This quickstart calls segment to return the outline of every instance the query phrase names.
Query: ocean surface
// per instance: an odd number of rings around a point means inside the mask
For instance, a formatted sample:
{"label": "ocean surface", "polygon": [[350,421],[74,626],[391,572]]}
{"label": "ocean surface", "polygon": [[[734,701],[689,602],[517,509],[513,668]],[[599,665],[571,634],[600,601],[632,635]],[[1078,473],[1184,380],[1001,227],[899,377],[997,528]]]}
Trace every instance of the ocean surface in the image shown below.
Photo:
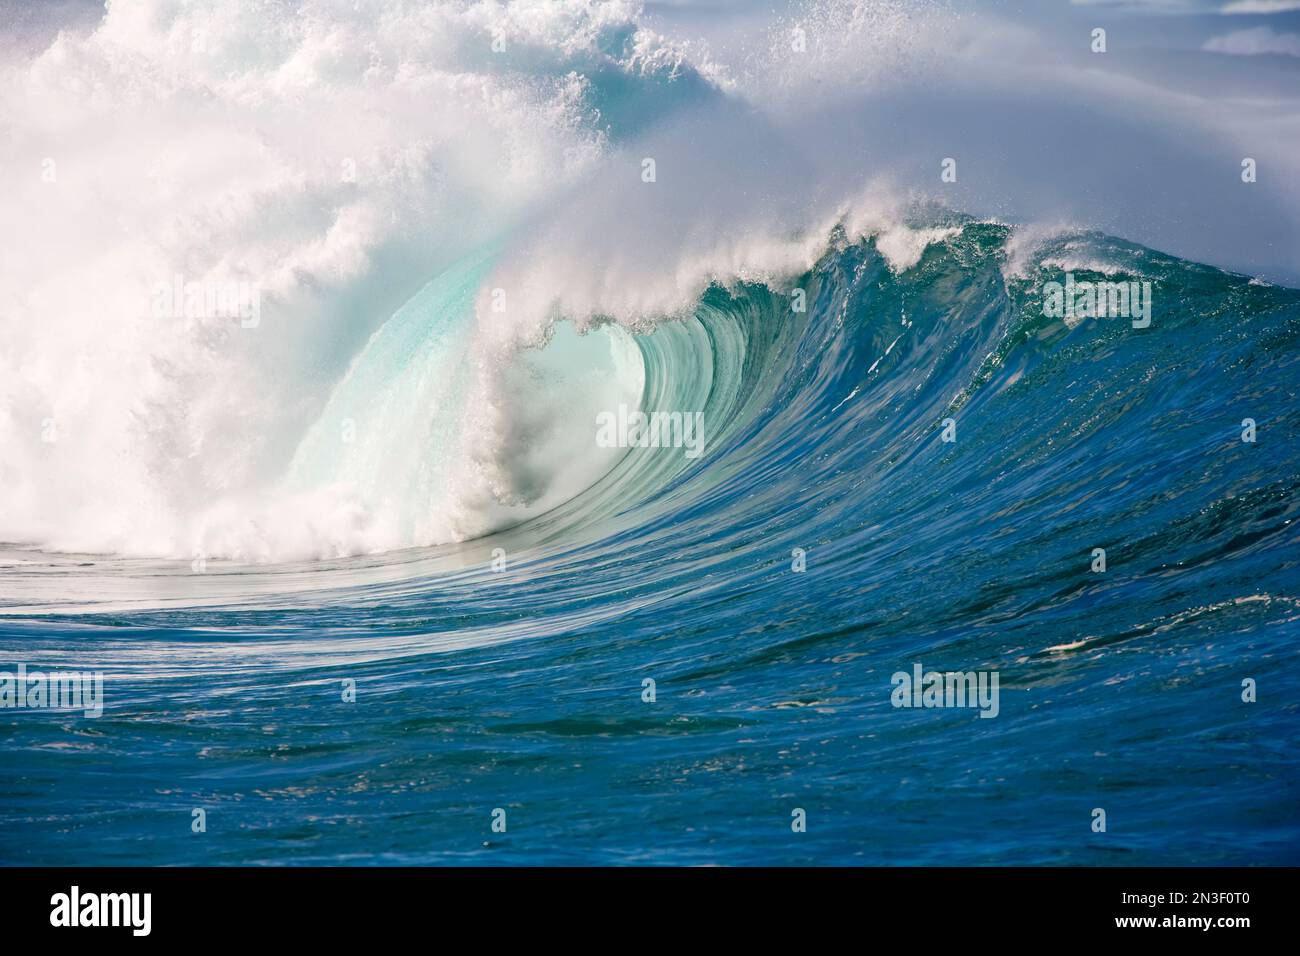
{"label": "ocean surface", "polygon": [[[280,24],[225,1],[208,8],[112,5],[103,25],[16,60],[29,103],[10,151],[59,156],[59,180],[17,187],[9,209],[32,228],[7,244],[0,308],[7,349],[0,368],[0,671],[103,673],[103,713],[0,706],[0,864],[1294,865],[1300,862],[1300,289],[1079,226],[984,214],[965,193],[865,214],[833,190],[849,170],[753,146],[810,123],[796,83],[777,113],[755,121],[732,84],[647,34],[628,6],[568,4],[497,24],[518,58],[502,69],[486,50],[496,8],[462,3],[442,20],[415,3],[377,24],[334,4],[311,4],[321,19]],[[260,315],[143,315],[148,288],[176,275],[261,282]],[[1151,319],[1052,317],[1047,290],[1067,278],[1151,285]],[[996,672],[997,710],[895,706],[895,673]],[[702,416],[702,448],[602,445],[597,422],[619,408]],[[913,24],[885,11],[861,32],[910,36]],[[197,22],[216,63],[186,51]],[[364,127],[366,147],[329,139]],[[937,188],[942,152],[924,170]]]}
{"label": "ocean surface", "polygon": [[[0,809],[6,863],[184,863],[1167,864],[1296,862],[1300,595],[1296,542],[1300,294],[1100,237],[1073,237],[1131,274],[1182,290],[1140,331],[1121,319],[1066,323],[1044,317],[1030,277],[1003,283],[1005,226],[972,223],[896,276],[869,243],[844,243],[805,277],[806,314],[758,284],[708,291],[691,318],[633,339],[645,364],[645,408],[701,408],[708,426],[706,453],[693,461],[674,449],[635,448],[578,497],[511,530],[466,543],[339,560],[258,567],[63,556],[9,549],[4,556],[4,652],[42,667],[105,672],[104,716],[0,710],[7,769]],[[1000,713],[892,707],[891,674],[913,667],[1000,672]],[[1241,419],[1259,414],[1257,442],[1241,441]],[[1107,571],[1092,572],[1092,548],[1107,549]],[[1242,702],[1242,679],[1257,681],[1258,702]],[[206,810],[206,833],[191,833],[193,808]],[[956,420],[956,442],[941,441],[942,419]],[[1096,807],[1107,811],[1107,832],[1091,832]],[[807,832],[791,830],[793,809],[806,810]],[[505,810],[506,833],[491,830],[496,809]]]}

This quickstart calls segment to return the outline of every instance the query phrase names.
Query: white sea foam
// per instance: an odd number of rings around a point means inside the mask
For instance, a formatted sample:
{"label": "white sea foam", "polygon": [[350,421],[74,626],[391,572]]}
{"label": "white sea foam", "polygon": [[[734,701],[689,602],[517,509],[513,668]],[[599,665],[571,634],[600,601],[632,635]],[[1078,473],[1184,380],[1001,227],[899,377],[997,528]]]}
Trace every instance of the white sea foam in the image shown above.
{"label": "white sea foam", "polygon": [[[0,236],[0,448],[0,538],[62,549],[187,555],[202,551],[263,559],[418,543],[411,529],[396,532],[382,509],[333,484],[284,500],[280,485],[293,450],[371,331],[433,274],[599,160],[608,139],[584,98],[588,78],[610,72],[646,83],[674,69],[679,54],[637,27],[626,4],[387,4],[380,8],[320,0],[293,14],[246,2],[177,2],[110,3],[102,24],[87,35],[64,34],[34,59],[3,65],[5,229]],[[220,316],[158,318],[150,310],[150,291],[179,272],[199,282],[251,281],[261,290],[262,320],[254,330]],[[501,37],[508,52],[494,60],[492,38]]]}

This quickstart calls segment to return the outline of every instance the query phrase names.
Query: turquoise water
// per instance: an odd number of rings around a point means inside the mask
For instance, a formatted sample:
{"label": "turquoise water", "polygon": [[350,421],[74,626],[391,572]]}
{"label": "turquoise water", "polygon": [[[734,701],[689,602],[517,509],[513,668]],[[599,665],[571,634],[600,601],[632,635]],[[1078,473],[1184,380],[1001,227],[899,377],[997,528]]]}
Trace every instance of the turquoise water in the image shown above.
{"label": "turquoise water", "polygon": [[[243,566],[213,560],[199,576],[188,563],[4,549],[0,589],[0,666],[104,671],[104,716],[1,708],[0,863],[50,864],[445,863],[468,864],[1235,864],[1296,862],[1300,830],[1297,495],[1300,478],[1300,294],[1091,233],[1048,242],[1022,271],[1008,269],[1007,226],[969,222],[908,271],[892,272],[870,242],[838,241],[799,285],[808,292],[806,313],[762,284],[709,289],[691,317],[639,336],[608,330],[554,342],[635,343],[647,409],[703,411],[709,442],[698,460],[672,449],[632,448],[575,497],[506,531],[460,544],[301,564]],[[1076,278],[1152,281],[1155,305],[1149,329],[1118,319],[1047,319],[1040,290],[1080,248],[1109,275],[1074,268]],[[893,673],[924,669],[998,672],[999,712],[892,707]],[[416,372],[450,331],[421,325],[417,301],[370,343],[410,374],[370,384],[399,400],[428,395]],[[436,458],[440,433],[433,415],[402,443]],[[294,461],[301,470],[337,465],[313,459],[310,438]],[[447,279],[435,292],[468,296],[471,285]],[[349,475],[385,488],[382,467]],[[342,388],[367,388],[363,361]],[[1093,548],[1106,549],[1106,571],[1093,571]],[[1106,810],[1107,831],[1092,831],[1095,808]],[[1241,440],[1245,418],[1256,420],[1256,441]],[[206,832],[193,832],[194,809],[206,811]]]}

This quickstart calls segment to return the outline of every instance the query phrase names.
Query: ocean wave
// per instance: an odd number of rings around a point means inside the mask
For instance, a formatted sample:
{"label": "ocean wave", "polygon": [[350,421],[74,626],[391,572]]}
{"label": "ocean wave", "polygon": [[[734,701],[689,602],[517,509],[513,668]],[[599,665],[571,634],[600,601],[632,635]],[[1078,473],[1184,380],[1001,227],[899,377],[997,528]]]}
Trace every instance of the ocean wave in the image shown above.
{"label": "ocean wave", "polygon": [[[93,30],[62,32],[45,50],[5,62],[6,163],[38,172],[12,190],[0,305],[7,350],[0,358],[1,539],[58,551],[271,561],[346,555],[474,538],[536,515],[579,493],[614,464],[584,441],[593,408],[638,402],[638,359],[622,333],[692,316],[709,287],[760,281],[777,291],[817,263],[833,234],[870,238],[896,269],[914,267],[927,245],[953,236],[962,208],[992,221],[1057,223],[1068,233],[1090,224],[1070,195],[1092,193],[1090,155],[993,176],[972,130],[951,126],[952,70],[968,69],[987,103],[1005,100],[1004,77],[990,83],[977,29],[943,5],[835,1],[793,8],[732,63],[717,62],[705,44],[666,39],[633,3],[400,3],[372,10],[321,0],[275,14],[241,1],[113,4]],[[1102,224],[1159,225],[1135,191],[1110,197]],[[936,127],[967,144],[955,182],[943,183]],[[431,299],[472,260],[485,264],[465,298]],[[1222,249],[1240,248],[1210,189],[1199,190],[1205,215],[1219,218]],[[1060,107],[1061,90],[1017,108],[1023,114]],[[1018,45],[1026,38],[1005,23],[978,21]],[[1163,136],[1152,130],[1141,148],[1161,157]],[[210,293],[206,309],[181,292],[194,285]],[[230,307],[213,306],[212,290],[233,289]],[[1210,161],[1181,149],[1182,170]],[[330,452],[331,432],[360,438]],[[1028,48],[1018,70],[1036,68]]]}

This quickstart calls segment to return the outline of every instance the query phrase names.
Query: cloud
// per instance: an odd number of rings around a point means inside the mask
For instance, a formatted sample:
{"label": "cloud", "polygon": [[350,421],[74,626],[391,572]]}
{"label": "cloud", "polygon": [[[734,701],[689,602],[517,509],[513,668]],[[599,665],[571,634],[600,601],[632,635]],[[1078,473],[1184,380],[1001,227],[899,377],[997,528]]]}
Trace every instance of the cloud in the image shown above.
{"label": "cloud", "polygon": [[1225,5],[1220,12],[1224,14],[1268,14],[1288,12],[1300,10],[1300,0],[1234,0]]}
{"label": "cloud", "polygon": [[1300,57],[1300,35],[1292,33],[1277,33],[1266,26],[1250,29],[1237,31],[1211,38],[1204,43],[1203,50],[1227,54],[1251,56],[1265,54],[1279,54]]}
{"label": "cloud", "polygon": [[1203,15],[1208,14],[1237,15],[1268,15],[1300,11],[1300,0],[1209,0],[1069,0],[1071,5],[1080,7],[1109,8],[1123,12],[1134,13]]}
{"label": "cloud", "polygon": [[1144,11],[1182,13],[1193,13],[1204,12],[1206,8],[1205,0],[1070,0],[1071,6],[1112,7],[1135,12]]}

